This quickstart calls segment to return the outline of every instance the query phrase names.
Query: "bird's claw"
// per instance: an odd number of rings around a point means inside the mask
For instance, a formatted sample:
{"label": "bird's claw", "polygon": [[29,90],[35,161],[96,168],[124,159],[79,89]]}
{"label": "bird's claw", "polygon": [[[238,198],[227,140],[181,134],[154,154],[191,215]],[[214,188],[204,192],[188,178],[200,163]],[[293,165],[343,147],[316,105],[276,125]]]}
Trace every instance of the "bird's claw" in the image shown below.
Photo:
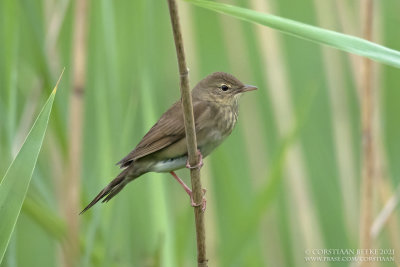
{"label": "bird's claw", "polygon": [[191,193],[190,195],[191,205],[192,207],[196,207],[201,206],[201,209],[203,213],[206,209],[206,205],[207,201],[205,197],[206,196],[204,196],[207,191],[205,188],[202,189],[203,195],[201,203],[195,203],[193,199],[193,195]]}
{"label": "bird's claw", "polygon": [[186,163],[186,168],[191,169],[200,168],[202,167],[204,163],[203,162],[203,157],[200,151],[201,150],[197,150],[197,153],[199,157],[199,163],[194,166],[191,166],[189,162],[189,158]]}

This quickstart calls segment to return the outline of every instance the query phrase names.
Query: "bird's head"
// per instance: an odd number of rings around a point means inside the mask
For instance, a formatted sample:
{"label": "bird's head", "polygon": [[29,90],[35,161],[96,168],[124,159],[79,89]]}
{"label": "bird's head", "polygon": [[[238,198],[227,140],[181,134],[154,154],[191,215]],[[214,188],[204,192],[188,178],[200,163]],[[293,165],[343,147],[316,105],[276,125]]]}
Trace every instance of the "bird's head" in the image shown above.
{"label": "bird's head", "polygon": [[236,102],[240,95],[245,92],[255,90],[258,88],[251,85],[246,85],[230,74],[222,72],[216,72],[206,77],[197,84],[194,88],[192,92],[193,98],[198,100],[218,102],[219,103],[228,105]]}

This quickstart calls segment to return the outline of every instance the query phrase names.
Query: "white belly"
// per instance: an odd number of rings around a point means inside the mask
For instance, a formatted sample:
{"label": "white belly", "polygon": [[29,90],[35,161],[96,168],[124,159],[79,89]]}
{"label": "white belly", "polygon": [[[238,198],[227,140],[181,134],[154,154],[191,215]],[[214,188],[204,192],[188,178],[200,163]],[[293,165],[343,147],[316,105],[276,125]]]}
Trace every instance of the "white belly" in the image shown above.
{"label": "white belly", "polygon": [[171,159],[169,159],[157,162],[156,164],[151,167],[151,171],[156,172],[168,172],[183,168],[184,167],[186,166],[187,158],[187,156],[182,156],[182,157]]}

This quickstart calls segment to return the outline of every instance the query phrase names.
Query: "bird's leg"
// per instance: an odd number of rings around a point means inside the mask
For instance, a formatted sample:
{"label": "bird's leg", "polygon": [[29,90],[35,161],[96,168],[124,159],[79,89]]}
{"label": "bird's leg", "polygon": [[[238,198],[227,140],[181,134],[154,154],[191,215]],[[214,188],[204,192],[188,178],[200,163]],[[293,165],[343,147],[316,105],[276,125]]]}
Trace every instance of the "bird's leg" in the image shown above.
{"label": "bird's leg", "polygon": [[171,171],[170,173],[178,182],[184,189],[189,196],[190,196],[191,204],[192,207],[200,206],[201,204],[202,208],[203,213],[204,212],[206,208],[206,202],[207,202],[205,197],[204,196],[207,190],[206,189],[202,189],[203,193],[202,203],[198,204],[194,202],[192,194],[192,190],[178,177],[174,171]]}
{"label": "bird's leg", "polygon": [[190,169],[201,168],[203,165],[203,157],[199,149],[198,148],[197,153],[199,157],[199,163],[194,166],[191,166],[189,162],[189,157],[187,160],[186,164],[186,168]]}
{"label": "bird's leg", "polygon": [[174,171],[171,171],[170,173],[178,182],[184,189],[190,197],[192,194],[192,192],[190,188],[178,177]]}

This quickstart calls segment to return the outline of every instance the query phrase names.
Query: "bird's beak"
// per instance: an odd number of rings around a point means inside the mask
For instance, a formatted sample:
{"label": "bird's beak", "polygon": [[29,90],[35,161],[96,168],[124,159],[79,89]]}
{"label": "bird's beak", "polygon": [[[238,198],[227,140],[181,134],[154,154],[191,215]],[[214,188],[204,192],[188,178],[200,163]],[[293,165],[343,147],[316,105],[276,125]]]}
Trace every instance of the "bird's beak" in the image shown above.
{"label": "bird's beak", "polygon": [[244,92],[256,90],[259,89],[255,86],[250,85],[246,85],[242,88],[241,92]]}

